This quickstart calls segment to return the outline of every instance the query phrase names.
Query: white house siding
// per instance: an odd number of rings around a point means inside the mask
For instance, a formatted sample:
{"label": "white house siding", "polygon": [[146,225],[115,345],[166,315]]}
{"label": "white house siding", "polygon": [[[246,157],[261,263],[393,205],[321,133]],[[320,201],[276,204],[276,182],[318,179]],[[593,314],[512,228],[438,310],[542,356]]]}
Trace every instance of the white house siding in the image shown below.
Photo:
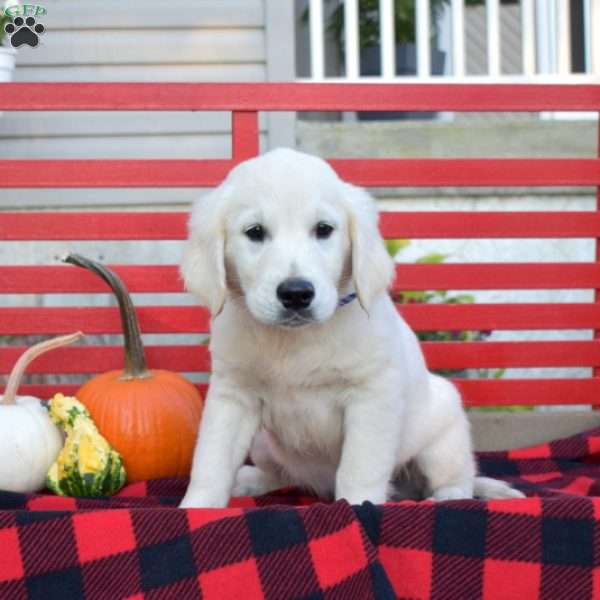
{"label": "white house siding", "polygon": [[[291,38],[293,25],[290,6],[287,20],[285,4],[277,0],[175,0],[171,1],[73,0],[45,0],[41,4],[49,11],[41,20],[46,28],[38,48],[20,47],[15,74],[15,81],[100,81],[257,82],[290,78],[293,73],[293,57],[285,42]],[[6,113],[0,120],[0,158],[224,158],[230,155],[230,115],[225,113],[195,112],[45,112]],[[93,205],[118,206],[175,203],[188,203],[199,190],[173,189],[164,190],[0,190],[0,207],[87,206]],[[262,146],[290,143],[294,139],[290,118],[269,129],[270,121],[261,115]],[[267,28],[270,20],[277,19],[277,26]]]}
{"label": "white house siding", "polygon": [[[471,6],[465,12],[465,43],[466,73],[472,75],[487,75],[487,44],[486,11],[485,6]],[[507,75],[522,74],[521,41],[521,18],[520,5],[502,5],[500,11],[500,37],[501,59],[501,73]]]}

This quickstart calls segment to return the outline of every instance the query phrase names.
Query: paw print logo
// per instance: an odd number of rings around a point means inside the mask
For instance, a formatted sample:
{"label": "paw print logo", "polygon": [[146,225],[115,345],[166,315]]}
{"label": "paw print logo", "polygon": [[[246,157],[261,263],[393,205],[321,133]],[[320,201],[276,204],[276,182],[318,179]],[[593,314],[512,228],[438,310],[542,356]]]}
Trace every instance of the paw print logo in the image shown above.
{"label": "paw print logo", "polygon": [[13,22],[5,24],[5,32],[10,35],[11,45],[16,48],[25,44],[35,48],[39,42],[39,35],[45,32],[45,28],[41,23],[37,23],[34,17],[28,17],[24,20],[21,16],[15,18]]}

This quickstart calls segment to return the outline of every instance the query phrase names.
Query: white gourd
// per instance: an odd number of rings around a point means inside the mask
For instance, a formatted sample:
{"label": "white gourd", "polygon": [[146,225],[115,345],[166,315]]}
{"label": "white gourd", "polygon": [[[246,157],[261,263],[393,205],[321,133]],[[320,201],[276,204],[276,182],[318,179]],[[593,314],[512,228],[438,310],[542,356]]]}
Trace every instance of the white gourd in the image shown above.
{"label": "white gourd", "polygon": [[7,383],[4,395],[0,395],[0,490],[27,493],[35,492],[45,487],[46,476],[49,468],[56,459],[63,445],[63,439],[60,430],[51,420],[46,410],[39,399],[31,396],[17,396],[18,386],[28,364],[38,356],[50,350],[75,342],[83,336],[82,332],[77,333],[48,340],[32,346],[21,356],[15,365]]}

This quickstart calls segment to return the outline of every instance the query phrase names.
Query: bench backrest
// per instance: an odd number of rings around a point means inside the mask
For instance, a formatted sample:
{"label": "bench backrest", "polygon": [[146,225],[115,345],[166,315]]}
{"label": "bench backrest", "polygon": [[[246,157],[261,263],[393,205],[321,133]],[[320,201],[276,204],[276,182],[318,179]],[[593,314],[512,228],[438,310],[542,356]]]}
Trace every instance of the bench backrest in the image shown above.
{"label": "bench backrest", "polygon": [[[179,110],[232,111],[232,157],[225,160],[0,160],[0,187],[22,188],[175,187],[210,187],[218,184],[235,164],[259,153],[258,111],[352,111],[361,110],[450,111],[600,111],[600,85],[537,85],[219,84],[160,83],[1,84],[0,110]],[[430,368],[592,367],[592,377],[564,379],[477,379],[457,381],[467,403],[486,405],[517,404],[600,404],[600,338],[600,297],[598,292],[590,303],[408,304],[398,308],[416,330],[468,330],[585,329],[594,331],[594,339],[576,341],[496,342],[424,342],[424,348]],[[600,159],[483,159],[364,159],[330,160],[342,177],[364,187],[405,186],[600,186]],[[382,214],[381,227],[386,238],[600,238],[600,210],[583,212],[399,212]],[[427,264],[398,265],[397,287],[405,290],[460,289],[600,289],[600,252],[595,263]],[[176,212],[118,212],[0,212],[0,240],[184,240],[187,214]],[[65,334],[80,329],[89,334],[120,333],[117,307],[25,307],[16,305],[0,308],[0,336]],[[108,288],[88,274],[68,265],[27,266],[0,266],[0,294],[49,294],[106,293]],[[94,373],[123,366],[121,348],[112,344],[63,348],[37,360],[30,369],[31,374]],[[143,333],[195,333],[208,330],[208,314],[191,300],[187,306],[145,306],[137,309]],[[183,290],[176,265],[127,265],[126,257],[116,268],[132,292],[179,293]],[[150,366],[186,372],[208,372],[209,358],[206,346],[177,345],[150,345],[147,350]],[[73,392],[77,386],[45,383],[23,386],[22,392],[46,398],[56,391]],[[0,374],[8,372],[23,347],[0,346]]]}

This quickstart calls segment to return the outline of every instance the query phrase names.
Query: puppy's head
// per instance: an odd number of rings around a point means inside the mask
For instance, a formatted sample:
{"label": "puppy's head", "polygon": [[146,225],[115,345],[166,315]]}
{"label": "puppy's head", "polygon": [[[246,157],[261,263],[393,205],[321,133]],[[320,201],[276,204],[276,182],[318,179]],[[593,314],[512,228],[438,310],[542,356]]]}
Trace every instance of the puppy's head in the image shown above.
{"label": "puppy's head", "polygon": [[245,162],[233,169],[223,184],[199,201],[194,207],[189,226],[189,237],[181,270],[186,285],[216,317],[227,301],[243,303],[254,318],[266,324],[293,327],[328,320],[336,310],[343,295],[355,291],[364,310],[368,309],[374,298],[385,291],[393,276],[393,263],[387,253],[379,232],[375,203],[366,192],[341,181],[325,161],[299,152],[279,149]]}

